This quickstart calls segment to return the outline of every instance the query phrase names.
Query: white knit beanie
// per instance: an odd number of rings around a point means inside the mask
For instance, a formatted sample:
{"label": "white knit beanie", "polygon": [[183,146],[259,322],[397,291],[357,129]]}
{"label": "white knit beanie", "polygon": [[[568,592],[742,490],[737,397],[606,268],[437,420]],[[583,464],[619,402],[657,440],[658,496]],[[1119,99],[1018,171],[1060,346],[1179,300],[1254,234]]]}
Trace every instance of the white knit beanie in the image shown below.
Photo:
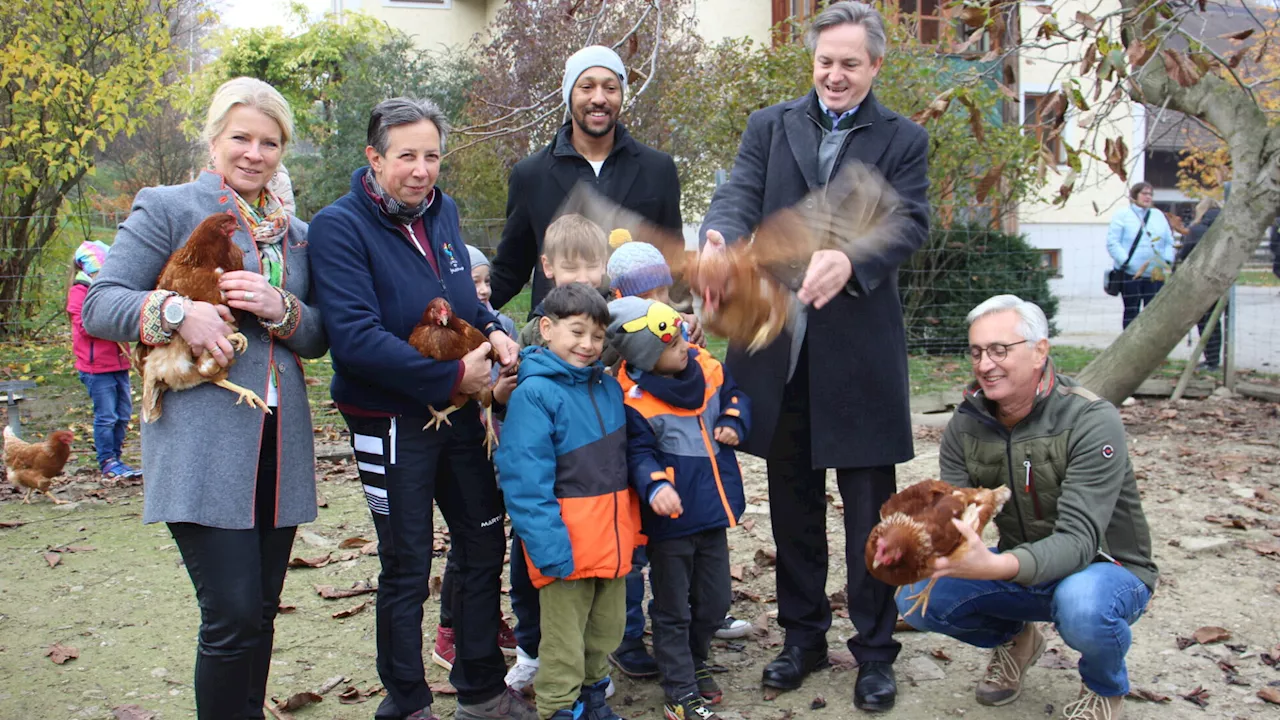
{"label": "white knit beanie", "polygon": [[570,104],[571,92],[579,77],[588,69],[594,67],[604,67],[614,72],[619,78],[624,98],[627,90],[626,70],[622,60],[614,50],[604,46],[594,45],[583,48],[568,58],[565,65],[565,72],[562,87],[563,100],[567,108]]}

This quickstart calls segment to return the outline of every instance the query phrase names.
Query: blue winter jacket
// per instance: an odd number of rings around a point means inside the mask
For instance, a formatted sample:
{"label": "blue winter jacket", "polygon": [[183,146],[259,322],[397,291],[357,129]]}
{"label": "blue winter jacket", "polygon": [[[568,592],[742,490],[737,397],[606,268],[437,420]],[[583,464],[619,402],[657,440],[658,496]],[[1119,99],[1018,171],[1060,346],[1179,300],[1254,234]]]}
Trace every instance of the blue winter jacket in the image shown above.
{"label": "blue winter jacket", "polygon": [[423,217],[428,244],[440,269],[439,275],[409,237],[409,230],[383,213],[363,187],[365,167],[353,172],[350,192],[314,215],[308,236],[314,299],[323,311],[334,372],[330,390],[335,403],[371,411],[422,417],[428,415],[427,406],[446,407],[460,377],[460,361],[436,361],[425,358],[406,342],[430,301],[440,296],[448,300],[456,316],[465,319],[487,335],[500,328],[497,317],[478,301],[471,277],[469,255],[460,236],[458,212],[454,201],[436,187],[434,200]]}
{"label": "blue winter jacket", "polygon": [[631,570],[632,552],[640,539],[639,503],[628,482],[626,418],[620,387],[599,362],[585,368],[574,367],[543,347],[532,346],[522,349],[518,383],[508,405],[502,439],[495,456],[507,511],[516,534],[523,541],[534,587],[542,587],[556,579],[620,578]]}
{"label": "blue winter jacket", "polygon": [[[1171,270],[1175,255],[1175,248],[1171,229],[1163,212],[1155,208],[1150,208],[1148,218],[1142,235],[1124,271],[1133,276],[1142,268],[1142,277],[1150,277],[1155,267],[1163,267],[1167,273]],[[1107,240],[1107,250],[1113,261],[1113,266],[1119,268],[1126,258],[1142,223],[1142,217],[1147,211],[1132,205],[1115,212],[1109,226]]]}
{"label": "blue winter jacket", "polygon": [[[719,361],[704,349],[690,348],[690,359],[684,371],[674,377],[629,371],[624,361],[619,376],[626,399],[629,437],[628,462],[633,484],[642,498],[642,528],[651,541],[681,537],[711,529],[735,526],[745,508],[742,476],[733,448],[715,441],[714,432],[717,427],[730,427],[744,440],[750,431],[750,400],[738,388]],[[660,486],[672,484],[680,496],[683,512],[675,518],[658,515],[647,505]]]}

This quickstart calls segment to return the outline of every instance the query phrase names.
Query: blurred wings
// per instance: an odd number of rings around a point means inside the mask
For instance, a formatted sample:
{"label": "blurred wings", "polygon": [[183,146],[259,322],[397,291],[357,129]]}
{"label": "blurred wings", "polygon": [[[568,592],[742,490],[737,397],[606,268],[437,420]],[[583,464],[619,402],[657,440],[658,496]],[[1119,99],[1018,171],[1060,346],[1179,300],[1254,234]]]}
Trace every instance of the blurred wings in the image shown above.
{"label": "blurred wings", "polygon": [[749,238],[725,238],[731,245],[722,253],[687,251],[684,236],[653,224],[602,195],[583,182],[576,185],[558,214],[577,213],[591,220],[609,233],[617,229],[627,229],[633,241],[649,242],[663,252],[674,277],[683,277],[697,297],[718,298],[717,302],[703,302],[702,317],[707,330],[753,352],[769,345],[786,328],[793,327],[798,313],[806,310],[794,295],[800,288],[814,252],[834,249],[848,255],[854,267],[887,251],[901,239],[898,196],[879,172],[856,161],[848,161],[826,187],[811,192],[798,204],[776,212],[764,219]]}

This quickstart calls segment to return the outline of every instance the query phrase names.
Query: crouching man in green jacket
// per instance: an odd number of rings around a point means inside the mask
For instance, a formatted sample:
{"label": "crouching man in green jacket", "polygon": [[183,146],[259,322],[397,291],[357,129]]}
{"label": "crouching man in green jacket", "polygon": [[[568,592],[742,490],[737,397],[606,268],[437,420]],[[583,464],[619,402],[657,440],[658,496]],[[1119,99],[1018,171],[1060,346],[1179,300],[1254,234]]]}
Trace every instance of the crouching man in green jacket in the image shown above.
{"label": "crouching man in green jacket", "polygon": [[[994,707],[1014,702],[1021,692],[1024,674],[1045,650],[1045,640],[1035,623],[1053,621],[1065,643],[1082,654],[1078,667],[1084,683],[1078,698],[1064,707],[1063,718],[1119,719],[1129,686],[1125,658],[1131,643],[1130,626],[1143,614],[1159,577],[1151,552],[1151,540],[1127,450],[1125,432],[1117,408],[1056,371],[1049,357],[1048,322],[1040,307],[1008,294],[986,300],[968,315],[970,354],[976,378],[943,435],[940,451],[941,477],[953,486],[1010,487],[1013,495],[995,520],[1000,536],[998,548],[989,551],[969,528],[962,527],[973,549],[954,561],[938,560],[927,612],[904,617],[919,630],[942,633],[976,646],[994,649],[985,677],[976,688],[977,703]],[[900,613],[914,604],[906,598],[922,589],[926,580],[897,594]]]}

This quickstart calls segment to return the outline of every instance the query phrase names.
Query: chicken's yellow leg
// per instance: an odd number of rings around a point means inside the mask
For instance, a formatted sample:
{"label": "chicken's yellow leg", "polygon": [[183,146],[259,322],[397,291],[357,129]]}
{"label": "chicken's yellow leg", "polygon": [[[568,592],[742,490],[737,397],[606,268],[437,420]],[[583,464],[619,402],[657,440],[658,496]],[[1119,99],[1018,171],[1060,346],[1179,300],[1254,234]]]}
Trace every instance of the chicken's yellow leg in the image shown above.
{"label": "chicken's yellow leg", "polygon": [[60,500],[53,495],[51,491],[46,490],[42,492],[44,492],[54,503],[59,505],[62,504],[66,504],[67,501]]}
{"label": "chicken's yellow leg", "polygon": [[487,451],[488,457],[491,459],[493,455],[494,449],[499,443],[498,438],[493,426],[492,406],[484,407],[485,426],[486,434],[484,443]]}
{"label": "chicken's yellow leg", "polygon": [[903,614],[904,618],[909,616],[919,608],[922,619],[927,612],[929,597],[932,589],[936,582],[937,578],[931,578],[927,585],[919,592],[906,598],[908,600],[915,600],[915,604]]}
{"label": "chicken's yellow leg", "polygon": [[430,429],[441,429],[445,425],[453,426],[448,416],[459,409],[457,406],[451,406],[442,411],[438,411],[432,406],[427,407],[433,418],[423,428],[424,431]]}
{"label": "chicken's yellow leg", "polygon": [[252,407],[260,409],[269,414],[271,411],[265,402],[253,391],[233,383],[228,380],[222,379],[213,383],[238,395],[237,405],[246,402]]}

